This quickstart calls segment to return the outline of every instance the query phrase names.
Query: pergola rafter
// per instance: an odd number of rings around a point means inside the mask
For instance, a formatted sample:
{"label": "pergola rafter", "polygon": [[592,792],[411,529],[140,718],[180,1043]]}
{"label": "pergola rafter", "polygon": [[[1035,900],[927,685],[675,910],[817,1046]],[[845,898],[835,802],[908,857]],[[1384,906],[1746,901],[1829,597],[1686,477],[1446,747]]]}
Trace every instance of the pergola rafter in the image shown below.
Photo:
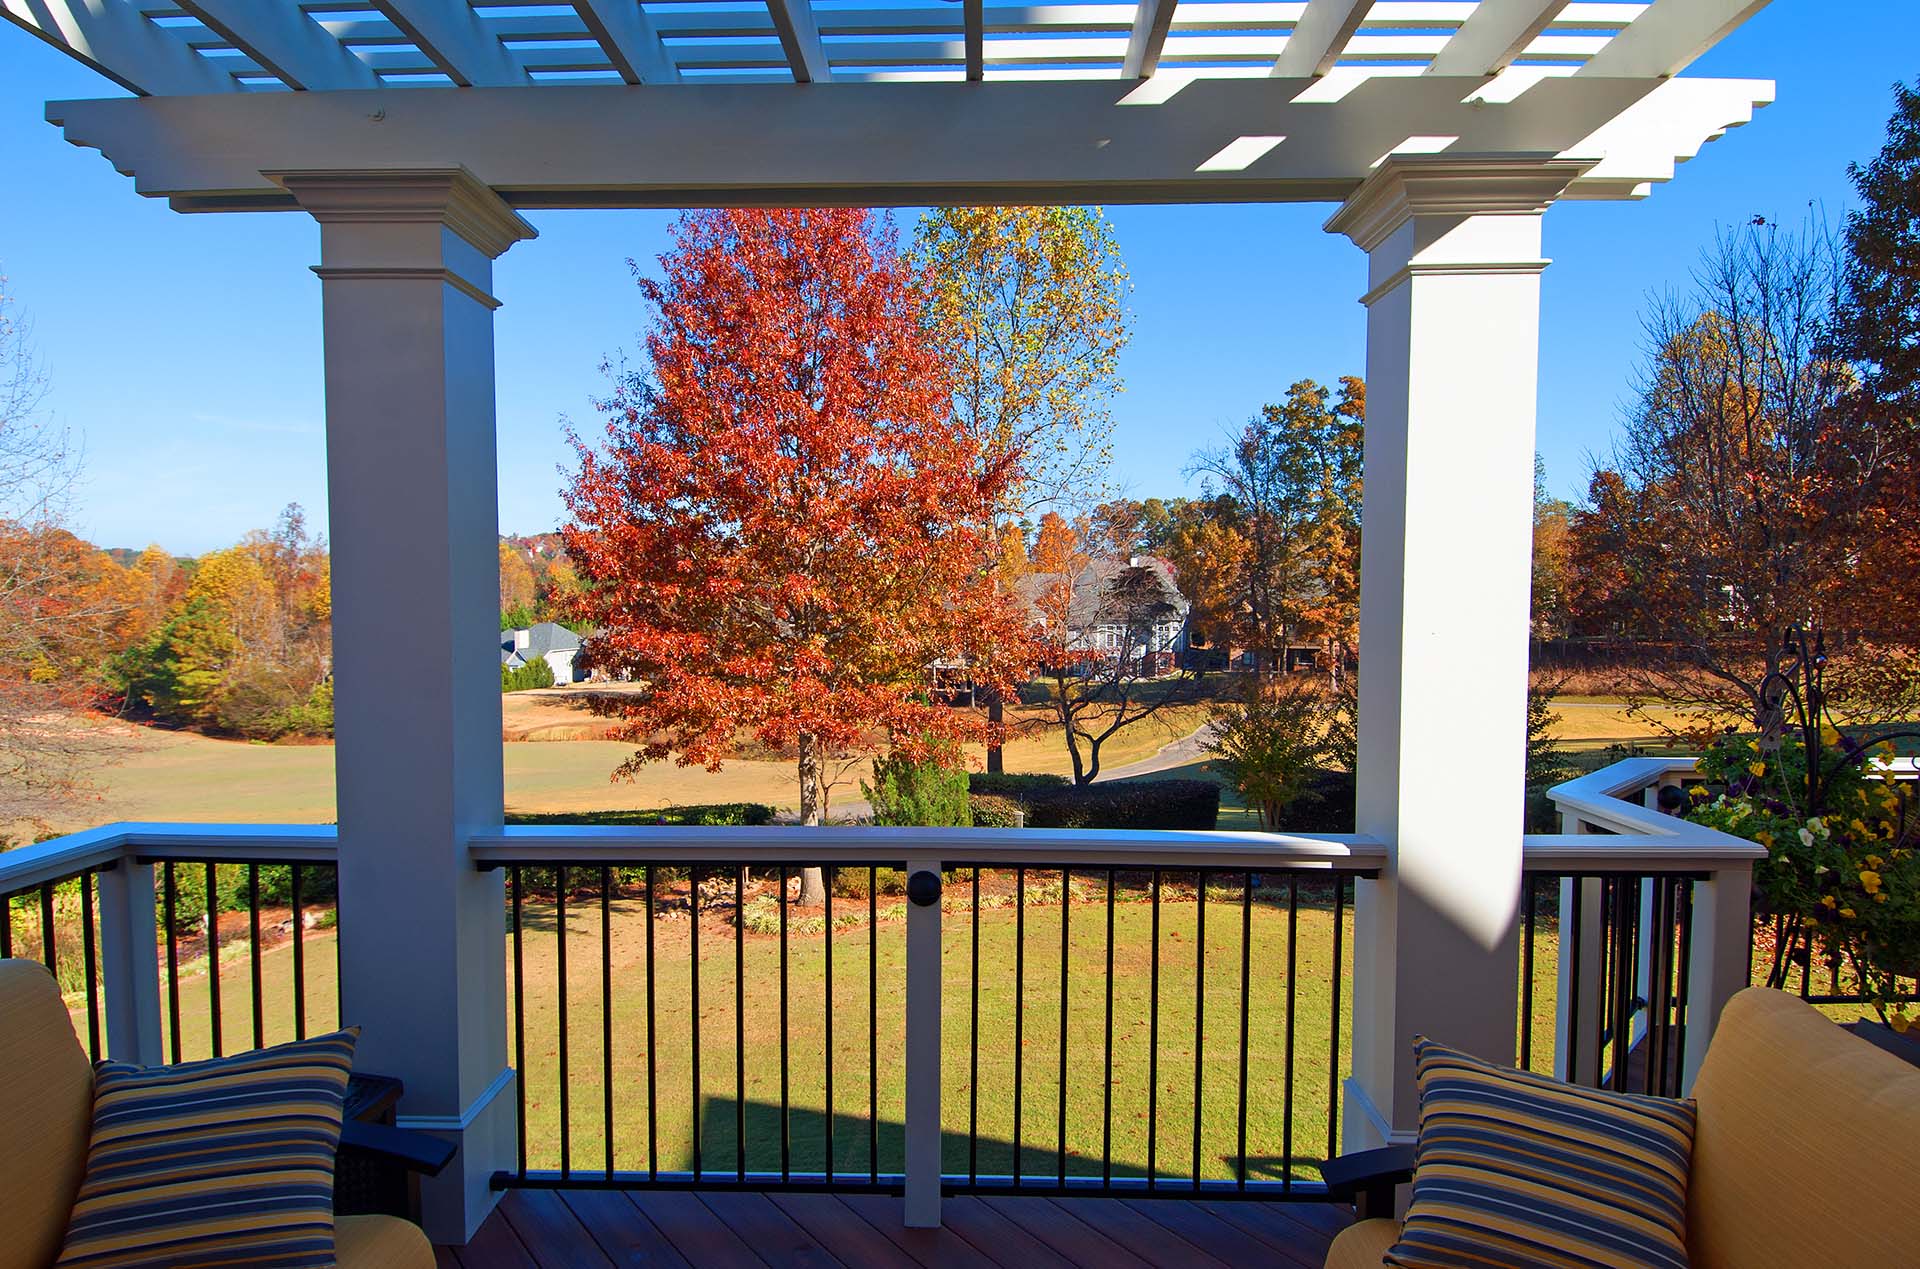
{"label": "pergola rafter", "polygon": [[170,95],[239,89],[313,91],[394,86],[656,85],[683,82],[991,81],[1009,79],[1139,79],[1170,69],[1185,77],[1333,78],[1344,85],[1372,75],[1494,75],[1513,65],[1535,78],[1577,73],[1600,77],[1671,76],[1754,11],[1765,0],[1663,0],[1629,3],[1553,0],[1097,0],[1088,3],[1016,4],[977,0],[911,0],[892,7],[832,7],[807,0],[768,0],[762,8],[723,0],[581,0],[542,6],[486,0],[0,0],[0,15],[83,59],[138,93]]}

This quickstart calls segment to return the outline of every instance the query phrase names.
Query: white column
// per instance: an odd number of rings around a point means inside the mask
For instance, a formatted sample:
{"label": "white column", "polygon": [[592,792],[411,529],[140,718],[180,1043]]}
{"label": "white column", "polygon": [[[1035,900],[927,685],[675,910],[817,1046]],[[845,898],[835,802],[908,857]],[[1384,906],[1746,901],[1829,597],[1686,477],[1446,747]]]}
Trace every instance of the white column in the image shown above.
{"label": "white column", "polygon": [[1348,1085],[1347,1146],[1353,1150],[1408,1136],[1417,1122],[1410,1044],[1421,1033],[1505,1064],[1515,1061],[1532,492],[1538,341],[1541,213],[1584,166],[1547,158],[1483,159],[1428,156],[1386,160],[1327,224],[1369,253],[1365,524],[1362,567],[1357,828],[1389,843],[1390,861],[1380,880],[1357,885],[1352,1078]]}
{"label": "white column", "polygon": [[456,1137],[462,1148],[447,1173],[423,1186],[426,1227],[435,1241],[465,1241],[492,1206],[489,1177],[515,1156],[515,1114],[506,1044],[503,895],[501,874],[478,872],[467,859],[467,837],[502,824],[501,713],[497,659],[498,576],[491,261],[533,231],[494,194],[462,170],[272,173],[321,224],[333,619],[343,1021],[362,1027],[356,1065],[406,1081],[399,1123]]}
{"label": "white column", "polygon": [[114,867],[98,872],[100,960],[104,968],[103,995],[107,1055],[113,1060],[156,1066],[164,1062],[161,1030],[157,924],[155,909],[155,871],[153,865],[136,863],[130,850]]}
{"label": "white column", "polygon": [[1681,1095],[1690,1095],[1726,1001],[1751,984],[1751,925],[1752,861],[1742,860],[1716,868],[1705,881],[1695,881],[1688,970],[1688,1002],[1681,1068]]}

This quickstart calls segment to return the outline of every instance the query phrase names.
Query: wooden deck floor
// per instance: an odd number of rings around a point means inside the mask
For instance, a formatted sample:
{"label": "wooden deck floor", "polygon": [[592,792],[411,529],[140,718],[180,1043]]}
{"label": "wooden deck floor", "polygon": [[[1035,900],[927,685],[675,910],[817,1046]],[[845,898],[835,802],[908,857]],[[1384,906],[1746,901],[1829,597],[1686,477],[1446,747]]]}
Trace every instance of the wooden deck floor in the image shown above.
{"label": "wooden deck floor", "polygon": [[467,1247],[436,1249],[441,1269],[544,1269],[637,1266],[768,1269],[889,1266],[1045,1268],[1094,1265],[1104,1269],[1233,1269],[1257,1263],[1288,1269],[1322,1269],[1327,1245],[1349,1219],[1343,1210],[1326,1205],[1156,1199],[1005,1197],[954,1197],[944,1203],[945,1228],[912,1231],[901,1225],[898,1198],[873,1195],[511,1190]]}

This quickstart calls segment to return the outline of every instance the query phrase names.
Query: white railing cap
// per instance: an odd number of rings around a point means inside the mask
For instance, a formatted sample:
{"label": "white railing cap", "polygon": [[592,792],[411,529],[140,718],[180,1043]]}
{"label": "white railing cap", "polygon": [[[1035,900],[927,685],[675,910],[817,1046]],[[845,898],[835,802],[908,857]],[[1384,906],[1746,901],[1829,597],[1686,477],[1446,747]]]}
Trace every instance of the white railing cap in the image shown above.
{"label": "white railing cap", "polygon": [[0,853],[0,894],[9,894],[69,878],[85,870],[109,867],[130,856],[143,858],[286,863],[334,863],[338,858],[337,829],[328,825],[238,824],[191,824],[144,822],[117,822]]}

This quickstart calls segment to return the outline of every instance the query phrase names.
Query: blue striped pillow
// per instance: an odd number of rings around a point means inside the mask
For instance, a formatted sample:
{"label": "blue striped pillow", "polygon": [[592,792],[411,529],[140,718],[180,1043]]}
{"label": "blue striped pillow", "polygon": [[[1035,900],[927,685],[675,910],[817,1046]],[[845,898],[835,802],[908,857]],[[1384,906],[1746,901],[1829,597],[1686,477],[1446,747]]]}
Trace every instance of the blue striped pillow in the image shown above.
{"label": "blue striped pillow", "polygon": [[356,1029],[225,1058],[170,1067],[143,1068],[120,1062],[97,1063],[87,1168],[57,1265],[109,1269],[131,1266],[326,1266],[334,1264],[333,1177],[345,1092],[358,1033]]}
{"label": "blue striped pillow", "polygon": [[1386,1263],[1408,1269],[1455,1267],[1653,1266],[1685,1269],[1687,1185],[1696,1116],[1693,1102],[1598,1091],[1487,1063],[1419,1036],[1414,1043],[1419,1091],[1419,1122],[1411,1203],[1399,1240],[1386,1255]]}

